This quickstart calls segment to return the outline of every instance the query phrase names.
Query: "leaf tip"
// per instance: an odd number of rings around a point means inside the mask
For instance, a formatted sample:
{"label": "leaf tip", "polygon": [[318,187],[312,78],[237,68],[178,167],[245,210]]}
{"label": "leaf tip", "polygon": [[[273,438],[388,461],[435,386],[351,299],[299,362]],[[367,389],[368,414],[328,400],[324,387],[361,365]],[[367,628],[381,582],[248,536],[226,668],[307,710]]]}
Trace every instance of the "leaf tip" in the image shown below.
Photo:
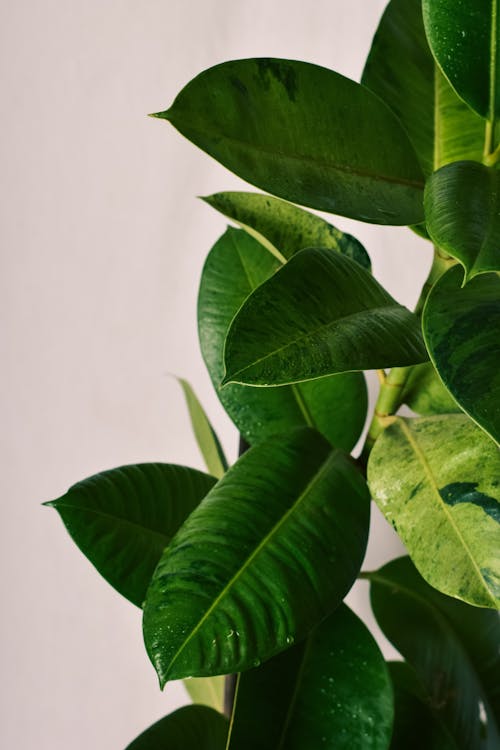
{"label": "leaf tip", "polygon": [[170,120],[170,110],[167,110],[163,111],[154,113],[150,113],[149,112],[148,117]]}

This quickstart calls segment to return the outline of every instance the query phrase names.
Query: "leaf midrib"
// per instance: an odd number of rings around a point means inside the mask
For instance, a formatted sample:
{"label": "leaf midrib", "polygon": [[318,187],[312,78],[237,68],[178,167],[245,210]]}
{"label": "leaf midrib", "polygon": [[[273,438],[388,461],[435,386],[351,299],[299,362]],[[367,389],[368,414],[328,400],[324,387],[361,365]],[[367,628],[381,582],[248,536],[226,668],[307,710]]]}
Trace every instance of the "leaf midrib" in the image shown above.
{"label": "leaf midrib", "polygon": [[487,592],[488,598],[493,605],[493,609],[497,609],[497,602],[486,585],[479,568],[460,530],[441,497],[437,481],[423,451],[420,447],[416,438],[407,425],[401,418],[397,420],[398,425],[405,436],[412,449],[422,466],[431,488],[431,495],[435,500],[440,512],[444,514],[470,561],[482,588]]}
{"label": "leaf midrib", "polygon": [[305,332],[280,347],[253,361],[231,374],[228,373],[224,379],[223,383],[233,382],[237,377],[251,368],[270,358],[277,356],[291,346],[293,346],[318,334],[323,331],[337,327],[346,321],[357,318],[370,317],[374,314],[391,311],[406,310],[402,305],[395,303],[357,311],[343,316]]}
{"label": "leaf midrib", "polygon": [[296,511],[299,506],[307,497],[317,483],[336,461],[339,454],[339,450],[333,449],[321,466],[288,510],[279,519],[240,566],[236,572],[229,580],[188,635],[172,658],[162,680],[163,685],[168,680],[168,676],[179,657],[215,609],[253,562],[266,547],[286,522]]}

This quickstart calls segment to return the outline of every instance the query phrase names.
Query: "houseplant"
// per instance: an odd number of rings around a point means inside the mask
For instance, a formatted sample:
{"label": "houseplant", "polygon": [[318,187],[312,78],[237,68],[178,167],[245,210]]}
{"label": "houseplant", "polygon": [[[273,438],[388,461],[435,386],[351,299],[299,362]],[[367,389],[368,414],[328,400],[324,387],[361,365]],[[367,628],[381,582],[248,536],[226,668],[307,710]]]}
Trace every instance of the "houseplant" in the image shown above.
{"label": "houseplant", "polygon": [[[188,385],[183,383],[210,474],[168,464],[117,468],[76,485],[54,504],[78,545],[115,588],[144,610],[145,644],[163,685],[169,679],[201,676],[193,691],[221,691],[219,675],[240,673],[228,747],[267,747],[436,747],[493,748],[498,746],[498,564],[499,434],[498,379],[499,280],[496,112],[496,17],[492,3],[467,11],[442,1],[423,2],[428,45],[418,1],[392,0],[382,20],[363,74],[363,87],[318,66],[282,60],[243,60],[216,66],[195,78],[160,117],[171,121],[188,138],[247,180],[274,195],[223,192],[206,200],[241,228],[230,228],[213,247],[203,270],[199,298],[200,340],[205,361],[223,405],[251,447],[229,471],[213,431]],[[402,307],[371,277],[368,255],[360,243],[294,203],[379,224],[409,225],[436,245],[434,261],[414,314]],[[222,715],[197,705],[174,713],[132,743],[132,747],[224,747],[229,727]],[[375,572],[360,572],[368,530],[369,492],[401,536],[410,554]],[[366,628],[341,602],[358,574],[370,578],[374,615],[407,662],[387,667]],[[361,456],[349,457],[367,417],[363,370],[379,370],[380,394]],[[403,402],[421,416],[409,419],[394,416]]]}

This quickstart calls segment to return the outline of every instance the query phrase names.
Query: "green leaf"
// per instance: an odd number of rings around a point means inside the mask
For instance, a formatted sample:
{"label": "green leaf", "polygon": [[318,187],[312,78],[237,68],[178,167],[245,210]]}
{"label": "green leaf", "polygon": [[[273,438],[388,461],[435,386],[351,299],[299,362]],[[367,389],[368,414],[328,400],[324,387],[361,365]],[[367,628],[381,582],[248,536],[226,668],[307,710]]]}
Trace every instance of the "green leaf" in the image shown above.
{"label": "green leaf", "polygon": [[371,262],[365,249],[355,237],[341,231],[318,216],[287,202],[268,195],[244,192],[222,192],[203,198],[206,203],[237,223],[254,237],[283,263],[299,250],[308,247],[323,247],[338,251],[356,261],[369,270],[371,269]]}
{"label": "green leaf", "polygon": [[500,173],[494,169],[475,162],[465,161],[447,165],[433,174],[426,184],[424,204],[428,231],[434,243],[462,263],[468,280],[481,273],[500,270]]}
{"label": "green leaf", "polygon": [[356,577],[365,551],[369,518],[369,498],[364,480],[348,456],[333,448],[316,432],[303,428],[283,437],[277,436],[249,449],[226,474],[186,522],[166,550],[156,570],[148,592],[144,610],[144,634],[146,646],[162,685],[168,680],[190,675],[203,676],[241,671],[255,666],[302,638],[340,603]]}
{"label": "green leaf", "polygon": [[461,409],[440,380],[432,363],[428,362],[413,367],[405,384],[403,393],[402,402],[408,405],[415,413],[425,416],[431,416],[436,414],[461,413]]}
{"label": "green leaf", "polygon": [[184,679],[184,685],[193,703],[207,705],[221,713],[224,711],[225,677],[220,676],[191,679]]}
{"label": "green leaf", "polygon": [[485,274],[475,278],[462,289],[461,285],[463,273],[459,267],[453,267],[442,276],[430,292],[423,314],[423,328],[426,344],[432,360],[444,384],[464,411],[499,444],[500,442],[500,303],[500,279],[497,274]]}
{"label": "green leaf", "polygon": [[452,0],[423,0],[423,9],[424,23],[430,46],[437,61],[446,76],[461,98],[482,117],[492,119],[500,113],[500,67],[499,12],[497,0],[475,0],[471,2]]}
{"label": "green leaf", "polygon": [[386,664],[375,641],[365,626],[344,604],[313,631],[305,641],[271,660],[262,667],[240,674],[228,750],[260,750],[322,748],[334,750],[387,750],[391,734],[393,715],[393,701],[391,685]]}
{"label": "green leaf", "polygon": [[419,158],[426,177],[444,164],[463,159],[481,160],[484,136],[484,122],[459,99],[436,65],[429,48],[424,29],[421,4],[418,0],[391,0],[385,10],[374,38],[362,77],[362,83],[381,97],[393,110],[405,127]]}
{"label": "green leaf", "polygon": [[[391,562],[378,571],[370,574],[372,607],[378,623],[386,636],[413,667],[427,697],[427,703],[435,716],[444,723],[460,750],[496,750],[500,745],[498,724],[500,703],[500,653],[498,649],[500,638],[500,621],[497,613],[468,606],[457,600],[444,596],[426,584],[406,557]],[[429,746],[420,743],[419,748]]]}
{"label": "green leaf", "polygon": [[154,724],[127,746],[126,750],[225,750],[228,730],[228,722],[226,718],[212,709],[205,706],[192,705],[181,708]]}
{"label": "green leaf", "polygon": [[423,219],[422,202],[423,176],[416,156],[404,130],[392,112],[378,97],[361,85],[328,69],[302,62],[268,58],[231,61],[217,65],[201,73],[180,92],[170,109],[154,116],[169,120],[183,135],[245,180],[267,191],[292,202],[373,223],[390,224],[413,224]]}
{"label": "green leaf", "polygon": [[457,750],[457,746],[442,722],[432,714],[425,695],[413,669],[406,662],[393,662],[388,664],[394,691],[395,707],[395,717],[390,750],[447,750]]}
{"label": "green leaf", "polygon": [[498,555],[500,544],[500,453],[494,443],[464,415],[455,414],[417,419],[396,418],[378,439],[370,455],[368,466],[368,481],[373,498],[387,519],[396,529],[417,568],[426,581],[440,591],[480,607],[500,608],[500,559]]}
{"label": "green leaf", "polygon": [[[219,387],[224,375],[223,353],[225,337],[232,319],[248,296],[262,283],[273,275],[280,265],[274,256],[262,245],[243,231],[230,228],[213,247],[206,261],[201,280],[198,302],[198,324],[201,350],[213,383],[223,406],[239,430],[251,445],[276,433],[285,432],[294,427],[310,425],[315,427],[334,445],[349,452],[355,445],[363,428],[367,410],[367,396],[364,376],[360,373],[347,373],[289,387],[269,389],[259,389],[236,385]],[[294,234],[289,228],[290,238]]]}
{"label": "green leaf", "polygon": [[120,593],[141,608],[151,578],[164,549],[187,517],[196,507],[216,482],[214,478],[193,469],[175,465],[152,463],[126,466],[103,472],[75,484],[61,498],[45,503],[57,510],[75,543],[106,580]]}
{"label": "green leaf", "polygon": [[325,249],[313,248],[301,251],[249,297],[233,319],[225,341],[225,357],[226,375],[223,383],[238,382],[253,385],[279,385],[313,379],[341,372],[409,365],[425,361],[428,356],[421,338],[418,318],[396,302],[373,278],[369,272],[348,258]]}
{"label": "green leaf", "polygon": [[219,478],[223,476],[228,467],[227,461],[216,433],[212,427],[201,404],[189,383],[185,380],[181,378],[177,378],[183,390],[189,412],[194,433],[207,468],[210,474],[215,477]]}

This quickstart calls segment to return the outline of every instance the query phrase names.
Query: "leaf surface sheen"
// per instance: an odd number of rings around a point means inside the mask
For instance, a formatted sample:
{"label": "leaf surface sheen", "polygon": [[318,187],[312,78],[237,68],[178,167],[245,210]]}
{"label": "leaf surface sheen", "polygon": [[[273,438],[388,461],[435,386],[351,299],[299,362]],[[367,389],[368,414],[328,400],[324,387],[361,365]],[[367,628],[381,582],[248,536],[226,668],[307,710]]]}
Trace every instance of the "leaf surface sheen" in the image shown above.
{"label": "leaf surface sheen", "polygon": [[261,58],[226,62],[202,72],[179,93],[170,109],[155,115],[170,121],[183,135],[245,180],[277,196],[302,205],[374,223],[391,224],[412,224],[423,220],[422,201],[423,176],[416,156],[404,130],[390,109],[366,88],[330,70],[309,63],[271,58]]}
{"label": "leaf surface sheen", "polygon": [[154,724],[127,746],[126,750],[225,750],[228,727],[228,720],[219,713],[205,706],[191,705],[182,707]]}
{"label": "leaf surface sheen", "polygon": [[272,659],[259,668],[242,673],[239,677],[228,750],[262,750],[318,748],[329,750],[386,750],[392,729],[393,703],[391,686],[386,665],[377,645],[365,626],[345,605],[341,606],[318,626],[305,641]]}
{"label": "leaf surface sheen", "polygon": [[65,495],[46,504],[57,510],[73,540],[102,576],[121,594],[138,606],[142,606],[151,577],[164,549],[187,517],[215,484],[215,478],[193,469],[171,464],[152,463],[125,466],[100,473],[73,485]]}
{"label": "leaf surface sheen", "polygon": [[434,243],[459,261],[464,266],[467,281],[482,273],[500,270],[500,173],[494,169],[475,162],[462,161],[445,166],[433,174],[426,184],[424,201],[427,229]]}
{"label": "leaf surface sheen", "polygon": [[444,384],[464,411],[489,435],[500,445],[500,279],[497,273],[481,274],[461,288],[463,273],[459,267],[453,267],[444,274],[434,286],[430,293],[423,311],[422,324],[427,347],[434,365]]}
{"label": "leaf surface sheen", "polygon": [[480,607],[500,608],[500,452],[493,442],[464,415],[456,414],[417,419],[396,418],[380,437],[371,453],[368,466],[368,479],[373,498],[389,522],[394,525],[421,575],[433,586],[444,593]]}
{"label": "leaf surface sheen", "polygon": [[436,718],[445,725],[455,742],[458,750],[496,750],[500,742],[500,653],[498,647],[500,639],[500,620],[497,612],[471,607],[456,599],[445,596],[426,584],[407,557],[392,561],[376,572],[369,574],[371,582],[371,603],[377,622],[386,636],[414,669],[425,693],[427,704]]}
{"label": "leaf surface sheen", "polygon": [[448,79],[460,97],[483,118],[494,119],[500,112],[500,14],[497,0],[423,0],[423,12],[425,28],[434,56]]}
{"label": "leaf surface sheen", "polygon": [[242,671],[259,664],[303,637],[321,620],[338,605],[356,577],[365,550],[369,517],[369,500],[364,480],[349,458],[331,446],[315,431],[303,429],[263,442],[247,451],[227,473],[183,526],[163,555],[149,589],[144,610],[144,635],[147,649],[163,686],[167,680],[191,675],[202,676]]}
{"label": "leaf surface sheen", "polygon": [[405,127],[419,158],[426,177],[444,164],[467,159],[481,161],[484,135],[484,123],[480,116],[473,112],[456,94],[435,63],[426,38],[422,15],[421,3],[417,0],[391,0],[385,10],[376,33],[362,76],[362,83],[379,95],[393,110]]}
{"label": "leaf surface sheen", "polygon": [[232,322],[226,338],[224,354],[226,373],[223,383],[237,382],[261,386],[280,385],[309,380],[342,372],[418,364],[428,358],[421,336],[418,318],[396,302],[363,267],[342,255],[319,248],[309,248],[299,252],[271,278],[257,289],[242,305]]}
{"label": "leaf surface sheen", "polygon": [[[367,394],[364,376],[360,373],[347,373],[289,387],[266,389],[257,389],[234,384],[221,388],[224,371],[223,355],[225,338],[232,319],[248,296],[281,267],[280,262],[262,244],[242,230],[229,228],[213,247],[203,269],[198,298],[198,328],[202,354],[218,396],[228,414],[249,443],[253,444],[270,436],[298,426],[314,426],[334,445],[348,451],[353,448],[362,430],[367,410]],[[297,235],[290,227],[287,231],[291,238]],[[266,230],[266,236],[276,240],[275,235]],[[285,253],[284,244],[278,248]],[[308,237],[303,229],[302,237]]]}

